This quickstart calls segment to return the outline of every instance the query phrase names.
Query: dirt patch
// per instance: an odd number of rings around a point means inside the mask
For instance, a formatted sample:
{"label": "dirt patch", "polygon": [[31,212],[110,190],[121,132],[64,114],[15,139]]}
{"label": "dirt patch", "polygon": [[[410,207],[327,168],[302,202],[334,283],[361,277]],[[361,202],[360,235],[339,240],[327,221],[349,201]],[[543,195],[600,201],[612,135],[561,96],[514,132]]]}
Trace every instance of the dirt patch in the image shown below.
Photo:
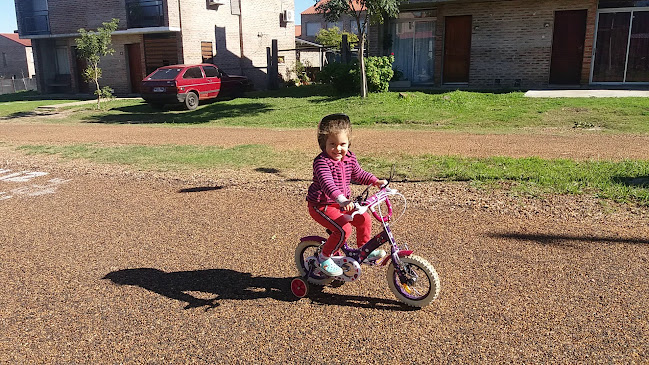
{"label": "dirt patch", "polygon": [[[0,201],[0,283],[0,317],[5,338],[0,343],[0,363],[304,363],[308,362],[475,363],[514,362],[528,363],[641,362],[649,356],[649,271],[649,233],[647,208],[616,204],[588,196],[518,196],[506,190],[477,189],[466,183],[402,183],[397,186],[409,199],[407,211],[393,227],[396,237],[434,265],[441,278],[441,296],[430,306],[416,312],[394,300],[385,282],[385,268],[365,267],[361,281],[317,292],[309,298],[297,301],[290,294],[289,283],[296,273],[292,253],[301,236],[325,233],[308,217],[304,203],[309,173],[288,177],[265,171],[150,172],[77,160],[63,161],[51,156],[22,156],[11,145],[30,143],[73,143],[216,144],[267,143],[277,148],[314,152],[314,132],[227,128],[170,128],[131,126],[3,125],[0,170],[48,172],[28,183],[41,186],[53,177],[65,180],[53,193],[34,196],[22,193]],[[359,130],[353,148],[364,153],[398,152],[484,155],[534,155],[582,158],[628,158],[647,149],[646,136],[600,136],[597,145],[587,135],[563,136],[486,136],[431,132]],[[0,191],[26,192],[24,183],[0,180]],[[331,331],[323,331],[323,323],[329,322]]]}

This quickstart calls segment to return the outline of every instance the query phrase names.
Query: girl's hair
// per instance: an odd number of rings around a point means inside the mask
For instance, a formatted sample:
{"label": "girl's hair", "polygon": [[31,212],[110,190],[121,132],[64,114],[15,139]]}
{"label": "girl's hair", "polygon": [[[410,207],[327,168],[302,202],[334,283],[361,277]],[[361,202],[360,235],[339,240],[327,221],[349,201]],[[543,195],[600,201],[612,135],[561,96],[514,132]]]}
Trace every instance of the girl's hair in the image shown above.
{"label": "girl's hair", "polygon": [[337,114],[331,114],[326,116],[322,119],[318,125],[318,130],[317,137],[318,143],[322,151],[325,151],[326,147],[326,143],[327,139],[330,134],[335,133],[345,132],[350,140],[352,131],[351,123],[349,117],[345,114],[339,113]]}

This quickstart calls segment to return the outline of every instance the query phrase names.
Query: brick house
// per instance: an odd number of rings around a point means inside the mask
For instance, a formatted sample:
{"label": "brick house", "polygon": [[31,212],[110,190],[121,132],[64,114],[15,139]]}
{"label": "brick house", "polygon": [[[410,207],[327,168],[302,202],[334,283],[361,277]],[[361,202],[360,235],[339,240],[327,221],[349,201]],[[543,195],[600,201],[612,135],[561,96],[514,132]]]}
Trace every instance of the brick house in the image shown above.
{"label": "brick house", "polygon": [[[340,17],[337,22],[327,22],[324,18],[322,14],[315,9],[317,5],[316,4],[304,10],[300,15],[301,17],[301,33],[300,38],[310,42],[315,42],[316,34],[322,29],[328,29],[336,27],[342,31],[358,34],[358,25],[355,18],[345,14]],[[364,11],[361,14],[363,18],[365,13]]]}
{"label": "brick house", "polygon": [[[368,51],[370,55],[388,55],[393,53],[395,57],[394,67],[403,74],[404,87],[456,87],[480,89],[517,88],[523,89],[552,87],[625,86],[649,85],[649,0],[402,0],[398,17],[378,26],[372,25],[368,31]],[[326,23],[314,6],[302,12],[302,39],[313,41],[318,30],[335,24]],[[350,30],[350,17],[344,16],[339,22],[345,30]]]}
{"label": "brick house", "polygon": [[[84,67],[83,61],[76,59],[75,40],[78,28],[95,29],[114,17],[120,19],[119,28],[113,35],[112,41],[115,53],[102,59],[101,66],[103,71],[102,84],[112,87],[119,94],[139,92],[140,80],[158,67],[173,64],[214,63],[228,73],[248,76],[258,88],[263,89],[267,87],[267,47],[271,47],[272,40],[277,39],[279,49],[294,49],[294,23],[287,18],[295,12],[293,0],[268,0],[262,8],[252,1],[226,0],[15,0],[20,38],[32,39],[40,92],[68,91],[73,92],[88,92],[90,87],[81,79],[81,71]],[[279,72],[286,75],[295,62],[294,55],[285,55],[279,65]]]}
{"label": "brick house", "polygon": [[27,39],[20,39],[17,33],[0,33],[0,51],[1,55],[0,64],[0,78],[11,79],[31,78],[35,77],[34,62],[33,58],[31,41]]}
{"label": "brick house", "polygon": [[649,85],[649,2],[642,0],[458,0],[439,0],[433,1],[412,0],[402,2],[400,16],[383,25],[372,27],[369,38],[369,53],[375,55],[395,54],[395,66],[413,86],[443,86],[493,89],[514,87],[523,89],[564,86],[615,85]]}

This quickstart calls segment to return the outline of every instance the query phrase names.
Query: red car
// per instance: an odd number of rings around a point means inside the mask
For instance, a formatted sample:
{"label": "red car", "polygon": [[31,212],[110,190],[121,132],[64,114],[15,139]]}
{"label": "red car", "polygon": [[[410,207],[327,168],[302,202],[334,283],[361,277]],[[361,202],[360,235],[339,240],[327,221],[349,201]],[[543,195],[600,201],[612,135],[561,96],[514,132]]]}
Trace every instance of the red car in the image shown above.
{"label": "red car", "polygon": [[220,95],[238,96],[252,89],[252,84],[245,76],[230,76],[212,64],[201,64],[197,65],[173,65],[161,67],[143,79],[141,97],[150,105],[156,108],[160,108],[166,104],[184,104],[187,109],[192,110],[197,108],[200,100],[215,98]]}

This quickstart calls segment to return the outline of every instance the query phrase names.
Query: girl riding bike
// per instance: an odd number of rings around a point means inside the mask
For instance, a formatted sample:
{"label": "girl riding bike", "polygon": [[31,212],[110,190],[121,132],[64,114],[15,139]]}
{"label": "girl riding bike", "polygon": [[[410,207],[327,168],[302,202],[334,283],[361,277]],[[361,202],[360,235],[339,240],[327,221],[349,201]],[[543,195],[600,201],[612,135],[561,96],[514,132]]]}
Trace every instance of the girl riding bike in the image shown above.
{"label": "girl riding bike", "polygon": [[[332,232],[323,247],[318,257],[320,268],[325,274],[334,277],[342,275],[344,271],[330,257],[341,248],[351,233],[351,226],[357,227],[357,246],[360,247],[371,238],[371,219],[368,213],[357,215],[350,221],[345,212],[351,212],[354,208],[350,198],[351,192],[350,185],[352,181],[365,185],[373,185],[379,187],[387,184],[387,180],[380,180],[372,174],[363,170],[354,155],[349,149],[352,129],[349,117],[344,114],[332,114],[324,117],[319,124],[317,139],[322,152],[313,160],[313,182],[308,189],[307,200],[309,213],[314,220]],[[367,256],[367,261],[375,261],[383,258],[386,254],[384,250],[376,249]]]}

